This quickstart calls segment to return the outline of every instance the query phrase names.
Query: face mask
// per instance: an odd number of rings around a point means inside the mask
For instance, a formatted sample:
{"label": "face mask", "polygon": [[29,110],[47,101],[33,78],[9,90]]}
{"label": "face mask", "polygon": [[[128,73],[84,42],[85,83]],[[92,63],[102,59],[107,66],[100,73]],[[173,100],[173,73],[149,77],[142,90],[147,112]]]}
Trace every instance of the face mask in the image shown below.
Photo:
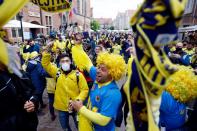
{"label": "face mask", "polygon": [[69,71],[70,69],[70,64],[66,63],[63,63],[61,66],[62,70],[65,71]]}

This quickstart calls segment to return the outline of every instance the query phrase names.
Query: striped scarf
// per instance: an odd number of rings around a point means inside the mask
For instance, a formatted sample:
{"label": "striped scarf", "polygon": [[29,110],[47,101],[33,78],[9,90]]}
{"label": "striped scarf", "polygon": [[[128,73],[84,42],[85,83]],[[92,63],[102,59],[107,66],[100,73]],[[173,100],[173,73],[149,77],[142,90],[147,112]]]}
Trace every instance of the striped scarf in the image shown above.
{"label": "striped scarf", "polygon": [[169,60],[163,50],[159,49],[165,45],[176,41],[177,37],[177,29],[180,23],[181,18],[183,13],[186,2],[186,0],[145,0],[141,7],[138,10],[131,20],[131,24],[135,35],[135,41],[136,57],[129,68],[133,68],[129,78],[129,90],[126,90],[126,94],[129,95],[128,100],[129,98],[130,108],[129,106],[131,116],[128,122],[132,125],[132,130],[141,130],[158,131],[159,129],[153,117],[154,112],[151,107],[151,102],[150,97],[156,100],[160,98],[163,90],[166,86],[166,81],[170,75],[172,75],[176,70],[175,66]]}

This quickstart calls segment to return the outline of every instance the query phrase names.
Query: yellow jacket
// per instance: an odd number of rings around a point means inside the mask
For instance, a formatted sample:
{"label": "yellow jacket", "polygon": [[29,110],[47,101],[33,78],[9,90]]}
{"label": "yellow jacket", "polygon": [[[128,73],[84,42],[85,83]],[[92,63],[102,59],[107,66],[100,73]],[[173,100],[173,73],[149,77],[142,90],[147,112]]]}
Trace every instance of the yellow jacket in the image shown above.
{"label": "yellow jacket", "polygon": [[[89,91],[87,83],[84,77],[80,72],[79,77],[78,85],[77,82],[76,70],[72,70],[68,75],[65,75],[62,71],[58,78],[56,85],[55,96],[54,104],[54,108],[61,111],[68,111],[69,100],[71,99],[74,100],[78,99],[84,101],[88,95],[88,91]],[[50,62],[50,57],[52,56],[48,53],[44,52],[43,55],[42,61],[42,65],[44,68],[49,74],[51,76],[56,79],[56,76],[59,69],[54,65]]]}
{"label": "yellow jacket", "polygon": [[61,50],[65,50],[66,49],[66,45],[65,41],[59,42],[61,41],[57,40],[54,42],[54,45],[52,49],[53,52],[54,50],[54,53],[57,49],[58,48]]}
{"label": "yellow jacket", "polygon": [[47,93],[51,93],[54,94],[55,92],[55,90],[56,82],[54,78],[46,78],[47,83],[46,88],[47,86]]}
{"label": "yellow jacket", "polygon": [[120,54],[121,48],[121,46],[117,44],[116,44],[112,47],[113,49],[113,53],[116,54]]}

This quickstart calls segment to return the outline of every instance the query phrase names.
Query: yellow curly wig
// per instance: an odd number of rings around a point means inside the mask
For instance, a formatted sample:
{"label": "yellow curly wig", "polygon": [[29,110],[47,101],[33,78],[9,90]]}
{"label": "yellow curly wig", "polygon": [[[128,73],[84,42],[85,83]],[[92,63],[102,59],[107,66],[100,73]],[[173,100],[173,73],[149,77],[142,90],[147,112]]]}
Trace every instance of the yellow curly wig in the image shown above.
{"label": "yellow curly wig", "polygon": [[167,91],[177,100],[184,103],[196,98],[197,98],[197,75],[196,77],[192,70],[186,67],[181,66],[178,71],[169,78],[166,90]]}
{"label": "yellow curly wig", "polygon": [[102,53],[101,52],[98,56],[97,61],[97,65],[103,64],[106,65],[109,71],[109,73],[112,77],[115,80],[119,80],[126,72],[126,64],[122,56],[114,54],[110,54],[106,52]]}

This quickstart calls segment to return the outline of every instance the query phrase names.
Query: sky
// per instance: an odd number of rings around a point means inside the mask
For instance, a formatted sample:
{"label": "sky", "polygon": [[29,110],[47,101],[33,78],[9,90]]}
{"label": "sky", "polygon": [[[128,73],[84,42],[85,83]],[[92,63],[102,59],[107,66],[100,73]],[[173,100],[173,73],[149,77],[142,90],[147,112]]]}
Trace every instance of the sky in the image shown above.
{"label": "sky", "polygon": [[118,12],[123,12],[128,9],[137,9],[138,5],[144,1],[142,0],[91,0],[91,5],[93,8],[93,17],[96,18],[113,18],[113,20],[116,16]]}

